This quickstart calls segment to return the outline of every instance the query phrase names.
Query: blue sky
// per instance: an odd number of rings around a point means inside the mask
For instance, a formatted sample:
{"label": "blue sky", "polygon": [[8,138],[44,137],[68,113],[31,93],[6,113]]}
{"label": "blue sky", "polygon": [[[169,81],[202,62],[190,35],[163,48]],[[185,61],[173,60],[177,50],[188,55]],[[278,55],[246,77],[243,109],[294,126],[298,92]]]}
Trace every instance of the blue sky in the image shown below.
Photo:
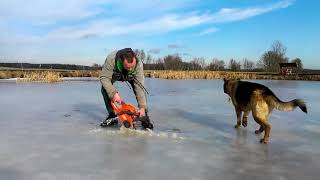
{"label": "blue sky", "polygon": [[23,2],[19,0],[0,1],[0,61],[14,62],[55,63],[66,63],[90,65],[94,63],[102,64],[107,54],[112,50],[127,47],[143,49],[154,57],[159,57],[173,53],[182,54],[184,59],[188,61],[195,57],[204,57],[209,63],[214,58],[222,59],[228,62],[232,58],[241,61],[244,57],[256,62],[275,40],[280,40],[287,48],[287,56],[291,59],[297,57],[301,58],[306,68],[315,68],[320,69],[320,34],[320,2],[315,0],[186,0],[155,0],[151,1],[145,0],[136,1],[124,0],[120,1],[110,0],[59,0],[51,1],[31,0]]}

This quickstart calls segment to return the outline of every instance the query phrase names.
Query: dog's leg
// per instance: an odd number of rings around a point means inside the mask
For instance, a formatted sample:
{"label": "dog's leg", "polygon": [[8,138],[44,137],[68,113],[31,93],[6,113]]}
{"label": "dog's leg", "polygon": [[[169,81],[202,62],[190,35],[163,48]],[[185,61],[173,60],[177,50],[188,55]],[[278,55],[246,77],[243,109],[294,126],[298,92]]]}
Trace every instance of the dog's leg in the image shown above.
{"label": "dog's leg", "polygon": [[247,120],[249,112],[250,111],[244,111],[242,121],[242,125],[245,127],[247,127]]}
{"label": "dog's leg", "polygon": [[260,127],[258,130],[255,130],[255,134],[259,134],[263,132],[264,130],[264,128],[261,124]]}
{"label": "dog's leg", "polygon": [[235,108],[236,113],[237,117],[237,125],[236,123],[235,128],[239,128],[241,124],[241,118],[242,112],[240,108]]}
{"label": "dog's leg", "polygon": [[267,144],[269,141],[269,139],[271,126],[266,120],[262,122],[263,124],[263,126],[265,130],[264,138],[259,141],[262,143]]}
{"label": "dog's leg", "polygon": [[267,103],[265,101],[261,100],[259,101],[255,101],[254,104],[252,112],[254,119],[261,127],[258,131],[264,129],[265,131],[264,138],[259,141],[262,143],[268,143],[269,139],[270,131],[271,126],[270,125],[268,122],[268,118],[270,113],[270,110]]}
{"label": "dog's leg", "polygon": [[269,139],[271,126],[269,122],[268,121],[269,118],[273,109],[273,107],[269,106],[268,105],[268,110],[270,111],[266,111],[262,114],[264,114],[263,118],[264,117],[260,127],[260,129],[255,131],[256,134],[263,133],[261,132],[265,131],[264,138],[259,141],[266,144],[269,142]]}
{"label": "dog's leg", "polygon": [[261,127],[257,130],[255,130],[255,134],[259,134],[259,133],[264,131],[263,123],[262,122],[261,118],[258,117],[257,112],[253,111],[253,117],[257,124],[258,123],[260,126]]}
{"label": "dog's leg", "polygon": [[270,125],[271,124],[267,123],[267,121],[260,117],[256,115],[254,115],[254,119],[259,125],[260,123],[260,129],[255,131],[256,135],[257,134],[261,131],[265,130],[264,138],[260,139],[260,142],[263,143],[267,144],[269,140],[270,129]]}

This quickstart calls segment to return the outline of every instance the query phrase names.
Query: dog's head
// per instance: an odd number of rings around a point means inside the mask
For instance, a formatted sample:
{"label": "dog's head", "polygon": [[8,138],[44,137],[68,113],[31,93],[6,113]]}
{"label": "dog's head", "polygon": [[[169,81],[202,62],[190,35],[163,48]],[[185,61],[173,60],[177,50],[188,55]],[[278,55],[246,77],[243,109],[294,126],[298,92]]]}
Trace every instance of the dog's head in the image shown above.
{"label": "dog's head", "polygon": [[231,95],[233,86],[236,82],[240,81],[239,77],[237,80],[233,79],[229,79],[225,78],[223,79],[224,81],[224,93],[229,94],[227,95]]}

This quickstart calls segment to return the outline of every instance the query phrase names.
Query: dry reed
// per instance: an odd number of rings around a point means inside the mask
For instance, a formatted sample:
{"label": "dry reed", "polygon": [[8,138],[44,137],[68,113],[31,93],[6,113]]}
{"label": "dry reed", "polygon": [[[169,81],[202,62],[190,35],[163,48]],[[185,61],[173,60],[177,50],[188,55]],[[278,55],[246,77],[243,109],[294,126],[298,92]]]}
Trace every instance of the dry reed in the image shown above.
{"label": "dry reed", "polygon": [[[277,74],[256,72],[240,72],[218,71],[175,71],[155,70],[157,71],[149,70],[145,70],[145,77],[150,77],[166,79],[218,79],[227,78],[238,79],[236,78],[245,79],[255,79],[278,80],[301,80],[320,81],[320,75],[314,74],[299,74],[299,76],[281,76]],[[0,79],[15,78],[19,78],[19,82],[25,81],[29,82],[32,81],[57,82],[62,81],[62,77],[99,77],[100,71],[73,70],[52,70],[48,71],[40,70],[27,70],[23,71],[19,70],[0,70]],[[48,74],[49,71],[52,74]]]}
{"label": "dry reed", "polygon": [[250,79],[256,79],[256,73],[248,72],[234,72],[216,71],[146,71],[144,76],[151,77],[167,79],[214,79],[231,78]]}
{"label": "dry reed", "polygon": [[317,75],[299,74],[299,76],[283,76],[278,74],[272,73],[249,72],[240,72],[218,71],[174,71],[158,70],[154,71],[150,70],[146,70],[145,73],[145,77],[150,77],[166,79],[221,79],[225,78],[234,79],[253,80],[257,79],[276,80],[303,80],[320,81],[320,75]]}
{"label": "dry reed", "polygon": [[23,74],[23,78],[19,78],[18,77],[17,82],[46,82],[50,83],[59,82],[63,81],[63,80],[59,72],[49,71],[37,71],[33,72],[26,72]]}

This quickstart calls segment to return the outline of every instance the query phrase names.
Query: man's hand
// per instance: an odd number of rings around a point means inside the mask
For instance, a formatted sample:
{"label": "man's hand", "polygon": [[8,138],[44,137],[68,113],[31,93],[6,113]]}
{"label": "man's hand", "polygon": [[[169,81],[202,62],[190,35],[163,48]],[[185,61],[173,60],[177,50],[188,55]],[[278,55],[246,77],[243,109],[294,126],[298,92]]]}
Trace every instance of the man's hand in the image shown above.
{"label": "man's hand", "polygon": [[121,104],[122,100],[121,95],[120,97],[119,93],[116,93],[113,98],[113,101],[119,104]]}
{"label": "man's hand", "polygon": [[141,117],[145,116],[145,109],[144,108],[140,108],[139,111],[139,116]]}

